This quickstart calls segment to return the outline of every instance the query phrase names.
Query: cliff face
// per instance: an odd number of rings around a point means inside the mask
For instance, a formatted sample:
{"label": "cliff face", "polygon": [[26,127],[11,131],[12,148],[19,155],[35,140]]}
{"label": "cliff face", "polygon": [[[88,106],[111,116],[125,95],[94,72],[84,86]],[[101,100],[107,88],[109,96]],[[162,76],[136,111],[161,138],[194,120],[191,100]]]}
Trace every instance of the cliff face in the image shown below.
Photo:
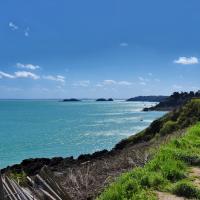
{"label": "cliff face", "polygon": [[49,200],[56,199],[93,199],[102,192],[103,188],[107,185],[123,172],[126,172],[137,166],[142,166],[146,163],[150,156],[150,149],[157,147],[164,142],[172,137],[178,136],[184,133],[184,129],[200,120],[200,100],[194,99],[181,107],[167,114],[161,118],[155,121],[145,130],[118,143],[113,150],[97,152],[91,155],[81,155],[78,159],[68,158],[40,159],[31,159],[23,161],[20,165],[15,165],[6,169],[2,170],[3,176],[6,176],[13,180],[18,180],[20,187],[28,189],[30,195],[35,195],[36,199]]}

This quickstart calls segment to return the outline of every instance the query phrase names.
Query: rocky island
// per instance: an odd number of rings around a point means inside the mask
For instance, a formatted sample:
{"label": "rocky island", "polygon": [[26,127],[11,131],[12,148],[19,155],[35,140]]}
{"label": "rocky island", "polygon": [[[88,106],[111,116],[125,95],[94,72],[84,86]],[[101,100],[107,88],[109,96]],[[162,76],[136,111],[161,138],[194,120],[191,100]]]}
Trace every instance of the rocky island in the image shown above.
{"label": "rocky island", "polygon": [[96,101],[115,101],[111,98],[107,99],[103,98],[98,98],[100,99],[96,99]]}
{"label": "rocky island", "polygon": [[68,99],[63,99],[62,102],[80,102],[81,100],[75,98],[72,98]]}

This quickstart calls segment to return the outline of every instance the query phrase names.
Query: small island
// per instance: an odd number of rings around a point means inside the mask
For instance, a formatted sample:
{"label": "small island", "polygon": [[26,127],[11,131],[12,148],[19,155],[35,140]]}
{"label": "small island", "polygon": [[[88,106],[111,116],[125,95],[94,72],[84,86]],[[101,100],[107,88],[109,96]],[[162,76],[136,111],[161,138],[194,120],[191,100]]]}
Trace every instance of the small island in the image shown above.
{"label": "small island", "polygon": [[104,98],[98,98],[100,99],[96,99],[96,101],[115,101],[111,98],[106,99]]}
{"label": "small island", "polygon": [[62,102],[80,102],[81,100],[75,98],[72,98],[68,99],[63,99]]}

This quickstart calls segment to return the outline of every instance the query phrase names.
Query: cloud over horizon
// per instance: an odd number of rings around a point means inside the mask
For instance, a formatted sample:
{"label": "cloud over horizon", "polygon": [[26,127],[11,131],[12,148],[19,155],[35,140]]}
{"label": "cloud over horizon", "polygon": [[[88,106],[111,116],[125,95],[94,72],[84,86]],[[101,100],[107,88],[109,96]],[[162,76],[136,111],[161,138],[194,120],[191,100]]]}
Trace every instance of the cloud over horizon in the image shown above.
{"label": "cloud over horizon", "polygon": [[46,75],[42,76],[42,78],[48,80],[55,81],[59,82],[63,84],[65,83],[65,77],[61,75],[55,75],[57,76],[50,75],[44,76]]}
{"label": "cloud over horizon", "polygon": [[72,84],[72,85],[76,87],[76,86],[87,87],[90,85],[90,80],[82,80],[77,82],[76,82]]}
{"label": "cloud over horizon", "polygon": [[132,82],[127,81],[123,80],[121,81],[117,81],[110,79],[106,80],[103,80],[103,82],[99,84],[97,84],[99,88],[100,85],[104,86],[102,85],[116,85],[129,86],[133,84]]}

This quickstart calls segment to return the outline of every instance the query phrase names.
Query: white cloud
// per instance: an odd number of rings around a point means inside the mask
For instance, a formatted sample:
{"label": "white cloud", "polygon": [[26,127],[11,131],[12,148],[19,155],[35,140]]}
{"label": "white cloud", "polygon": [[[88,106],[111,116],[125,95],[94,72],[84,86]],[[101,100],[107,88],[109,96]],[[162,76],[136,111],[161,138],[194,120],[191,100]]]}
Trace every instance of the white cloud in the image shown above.
{"label": "white cloud", "polygon": [[132,85],[132,83],[127,81],[119,81],[118,84],[121,85],[126,85],[127,86]]}
{"label": "white cloud", "polygon": [[121,81],[117,81],[110,79],[106,80],[102,81],[103,82],[96,85],[98,87],[109,86],[113,86],[116,85],[114,86],[119,85],[124,86],[128,86],[132,85],[132,82],[127,81],[123,80]]}
{"label": "white cloud", "polygon": [[103,85],[99,83],[95,85],[97,86],[95,87],[103,87]]}
{"label": "white cloud", "polygon": [[105,85],[113,85],[117,83],[115,80],[104,80],[103,83]]}
{"label": "white cloud", "polygon": [[15,75],[10,74],[0,71],[0,78],[8,78],[12,79],[17,78],[30,78],[35,79],[35,80],[40,78],[39,76],[33,73],[26,71],[18,71],[13,74]]}
{"label": "white cloud", "polygon": [[27,27],[24,32],[24,34],[27,38],[29,35],[29,29],[30,31],[29,27]]}
{"label": "white cloud", "polygon": [[171,87],[176,90],[181,90],[183,87],[180,85],[175,84]]}
{"label": "white cloud", "polygon": [[25,69],[34,70],[38,69],[41,67],[38,65],[28,64],[16,63],[16,66],[19,68]]}
{"label": "white cloud", "polygon": [[145,86],[146,84],[146,82],[143,82],[143,81],[138,84]]}
{"label": "white cloud", "polygon": [[176,60],[174,60],[174,63],[185,65],[196,64],[200,63],[199,62],[197,57],[180,57]]}
{"label": "white cloud", "polygon": [[144,82],[148,82],[150,80],[148,79],[140,76],[138,77],[139,81]]}
{"label": "white cloud", "polygon": [[9,22],[9,24],[8,24],[12,31],[13,30],[14,31],[19,29],[19,27],[15,24],[13,22]]}
{"label": "white cloud", "polygon": [[4,72],[0,71],[0,78],[4,77],[7,78],[12,78],[12,79],[16,77],[12,75]]}
{"label": "white cloud", "polygon": [[141,81],[144,81],[144,78],[143,77],[139,77],[137,78]]}
{"label": "white cloud", "polygon": [[128,43],[124,42],[120,43],[120,46],[123,47],[127,47],[128,45]]}
{"label": "white cloud", "polygon": [[152,76],[153,75],[150,71],[148,74],[148,76]]}
{"label": "white cloud", "polygon": [[54,81],[56,81],[64,84],[65,82],[65,77],[60,75],[53,76],[51,75],[46,75],[48,76],[43,76],[43,79]]}
{"label": "white cloud", "polygon": [[15,72],[15,77],[18,78],[31,78],[35,80],[41,78],[39,76],[33,73],[26,71],[19,71]]}
{"label": "white cloud", "polygon": [[75,86],[88,87],[90,85],[90,81],[88,80],[81,80],[83,81],[79,81],[73,84],[73,86]]}

